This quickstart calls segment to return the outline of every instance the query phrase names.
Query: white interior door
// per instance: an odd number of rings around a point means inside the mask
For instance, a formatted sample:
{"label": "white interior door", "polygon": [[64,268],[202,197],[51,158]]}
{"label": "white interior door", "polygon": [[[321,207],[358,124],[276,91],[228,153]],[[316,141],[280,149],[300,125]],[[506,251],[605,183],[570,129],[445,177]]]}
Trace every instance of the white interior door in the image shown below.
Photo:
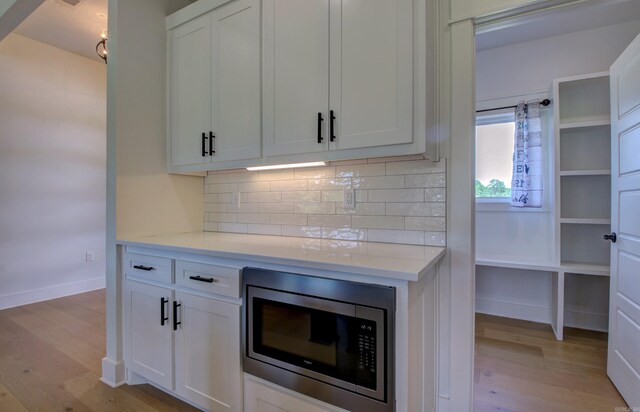
{"label": "white interior door", "polygon": [[611,220],[612,232],[617,233],[617,241],[611,246],[611,272],[610,297],[608,362],[607,373],[629,406],[633,408],[640,407],[640,193],[640,36],[638,36],[622,54],[611,67],[610,76],[611,96],[612,144],[612,213]]}

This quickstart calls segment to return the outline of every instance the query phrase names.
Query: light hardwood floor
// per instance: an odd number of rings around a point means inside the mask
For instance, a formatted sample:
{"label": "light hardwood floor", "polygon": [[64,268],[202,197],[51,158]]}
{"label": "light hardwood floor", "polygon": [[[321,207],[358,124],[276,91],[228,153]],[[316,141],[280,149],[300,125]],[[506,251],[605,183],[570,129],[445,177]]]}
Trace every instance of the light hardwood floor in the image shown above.
{"label": "light hardwood floor", "polygon": [[548,412],[625,412],[627,405],[606,376],[607,334],[569,328],[564,329],[565,338],[563,342],[556,341],[550,325],[477,314],[475,340],[474,412],[496,411],[533,412],[543,411]]}
{"label": "light hardwood floor", "polygon": [[105,298],[104,289],[77,295],[0,311],[0,412],[25,411],[198,411],[192,407],[149,385],[128,386],[124,384],[116,390],[98,381],[101,375],[101,360],[105,353]]}

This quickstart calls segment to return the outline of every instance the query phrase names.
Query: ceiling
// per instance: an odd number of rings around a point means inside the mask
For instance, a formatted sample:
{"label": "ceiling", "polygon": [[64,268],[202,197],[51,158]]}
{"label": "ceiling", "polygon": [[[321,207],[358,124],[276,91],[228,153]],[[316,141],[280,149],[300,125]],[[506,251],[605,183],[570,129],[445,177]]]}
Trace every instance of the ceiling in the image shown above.
{"label": "ceiling", "polygon": [[[62,0],[47,0],[15,29],[14,33],[96,60],[102,61],[97,55],[95,49],[97,44],[101,39],[100,35],[102,31],[107,29],[108,0],[80,0],[76,6],[70,6]],[[73,1],[68,0],[73,3],[78,0]]]}
{"label": "ceiling", "polygon": [[569,10],[567,8],[556,10],[552,13],[541,12],[532,14],[523,18],[514,19],[478,27],[476,34],[476,50],[482,50],[570,33],[640,19],[640,0],[595,0],[586,1],[581,5],[575,6]]}

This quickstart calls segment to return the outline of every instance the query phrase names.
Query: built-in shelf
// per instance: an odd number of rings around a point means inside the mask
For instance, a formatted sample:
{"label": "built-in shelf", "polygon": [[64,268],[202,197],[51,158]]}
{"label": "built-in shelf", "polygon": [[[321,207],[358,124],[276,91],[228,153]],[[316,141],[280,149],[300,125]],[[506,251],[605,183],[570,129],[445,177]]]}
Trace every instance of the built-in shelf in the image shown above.
{"label": "built-in shelf", "polygon": [[578,224],[599,225],[610,225],[611,222],[610,219],[588,218],[561,218],[561,223],[566,224]]}
{"label": "built-in shelf", "polygon": [[610,175],[611,173],[610,169],[600,169],[598,170],[570,170],[560,171],[560,176],[593,176],[606,175]]}
{"label": "built-in shelf", "polygon": [[543,271],[559,271],[559,265],[546,261],[529,261],[508,259],[492,258],[476,258],[476,265],[481,266],[497,267],[519,269]]}
{"label": "built-in shelf", "polygon": [[606,118],[588,118],[586,119],[582,119],[568,122],[564,122],[559,125],[560,130],[572,129],[593,127],[606,126],[610,125],[610,119]]}
{"label": "built-in shelf", "polygon": [[[603,239],[603,235],[609,232],[611,224],[611,134],[609,79],[608,72],[597,73],[554,80],[554,105],[556,172],[556,215],[556,247],[555,256],[559,259],[558,270],[554,272],[553,295],[555,299],[552,309],[552,326],[558,339],[562,340],[565,321],[565,296],[579,295],[597,280],[592,276],[609,277],[610,243]],[[602,287],[600,299],[605,299],[609,291]]]}
{"label": "built-in shelf", "polygon": [[591,275],[598,276],[610,276],[610,267],[606,265],[586,264],[574,262],[562,262],[561,266],[564,272],[568,273],[579,274]]}
{"label": "built-in shelf", "polygon": [[611,214],[611,202],[610,175],[601,174],[597,175],[576,175],[560,176],[560,182],[561,218],[600,219],[609,219]]}

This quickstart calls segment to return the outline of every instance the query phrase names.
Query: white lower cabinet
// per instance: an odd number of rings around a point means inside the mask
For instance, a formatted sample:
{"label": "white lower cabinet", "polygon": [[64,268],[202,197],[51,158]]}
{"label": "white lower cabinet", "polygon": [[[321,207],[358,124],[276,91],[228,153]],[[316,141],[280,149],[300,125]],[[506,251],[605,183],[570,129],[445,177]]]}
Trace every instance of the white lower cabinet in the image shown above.
{"label": "white lower cabinet", "polygon": [[133,375],[129,375],[130,382],[141,382],[135,375],[145,379],[205,410],[215,412],[241,412],[243,408],[243,385],[241,368],[240,311],[239,291],[237,287],[222,289],[228,297],[199,290],[201,284],[209,285],[209,279],[201,274],[213,274],[211,284],[217,279],[227,280],[223,286],[230,284],[237,285],[239,280],[239,269],[186,262],[175,260],[175,267],[189,269],[191,284],[185,282],[174,284],[172,271],[165,287],[164,282],[150,280],[146,272],[152,273],[159,269],[154,265],[147,265],[143,277],[134,272],[127,276],[124,289],[124,353],[126,367]]}
{"label": "white lower cabinet", "polygon": [[240,305],[233,304],[180,292],[176,292],[175,299],[180,305],[178,314],[180,323],[175,334],[175,382],[178,395],[210,411],[241,411],[242,389],[240,339]]}
{"label": "white lower cabinet", "polygon": [[245,375],[244,384],[244,412],[349,412],[341,408],[313,399],[301,394],[293,392],[249,375]]}
{"label": "white lower cabinet", "polygon": [[170,305],[172,301],[173,293],[171,289],[128,280],[125,289],[125,330],[129,337],[126,346],[126,364],[128,368],[141,376],[170,390],[173,390],[173,340],[170,315]]}

